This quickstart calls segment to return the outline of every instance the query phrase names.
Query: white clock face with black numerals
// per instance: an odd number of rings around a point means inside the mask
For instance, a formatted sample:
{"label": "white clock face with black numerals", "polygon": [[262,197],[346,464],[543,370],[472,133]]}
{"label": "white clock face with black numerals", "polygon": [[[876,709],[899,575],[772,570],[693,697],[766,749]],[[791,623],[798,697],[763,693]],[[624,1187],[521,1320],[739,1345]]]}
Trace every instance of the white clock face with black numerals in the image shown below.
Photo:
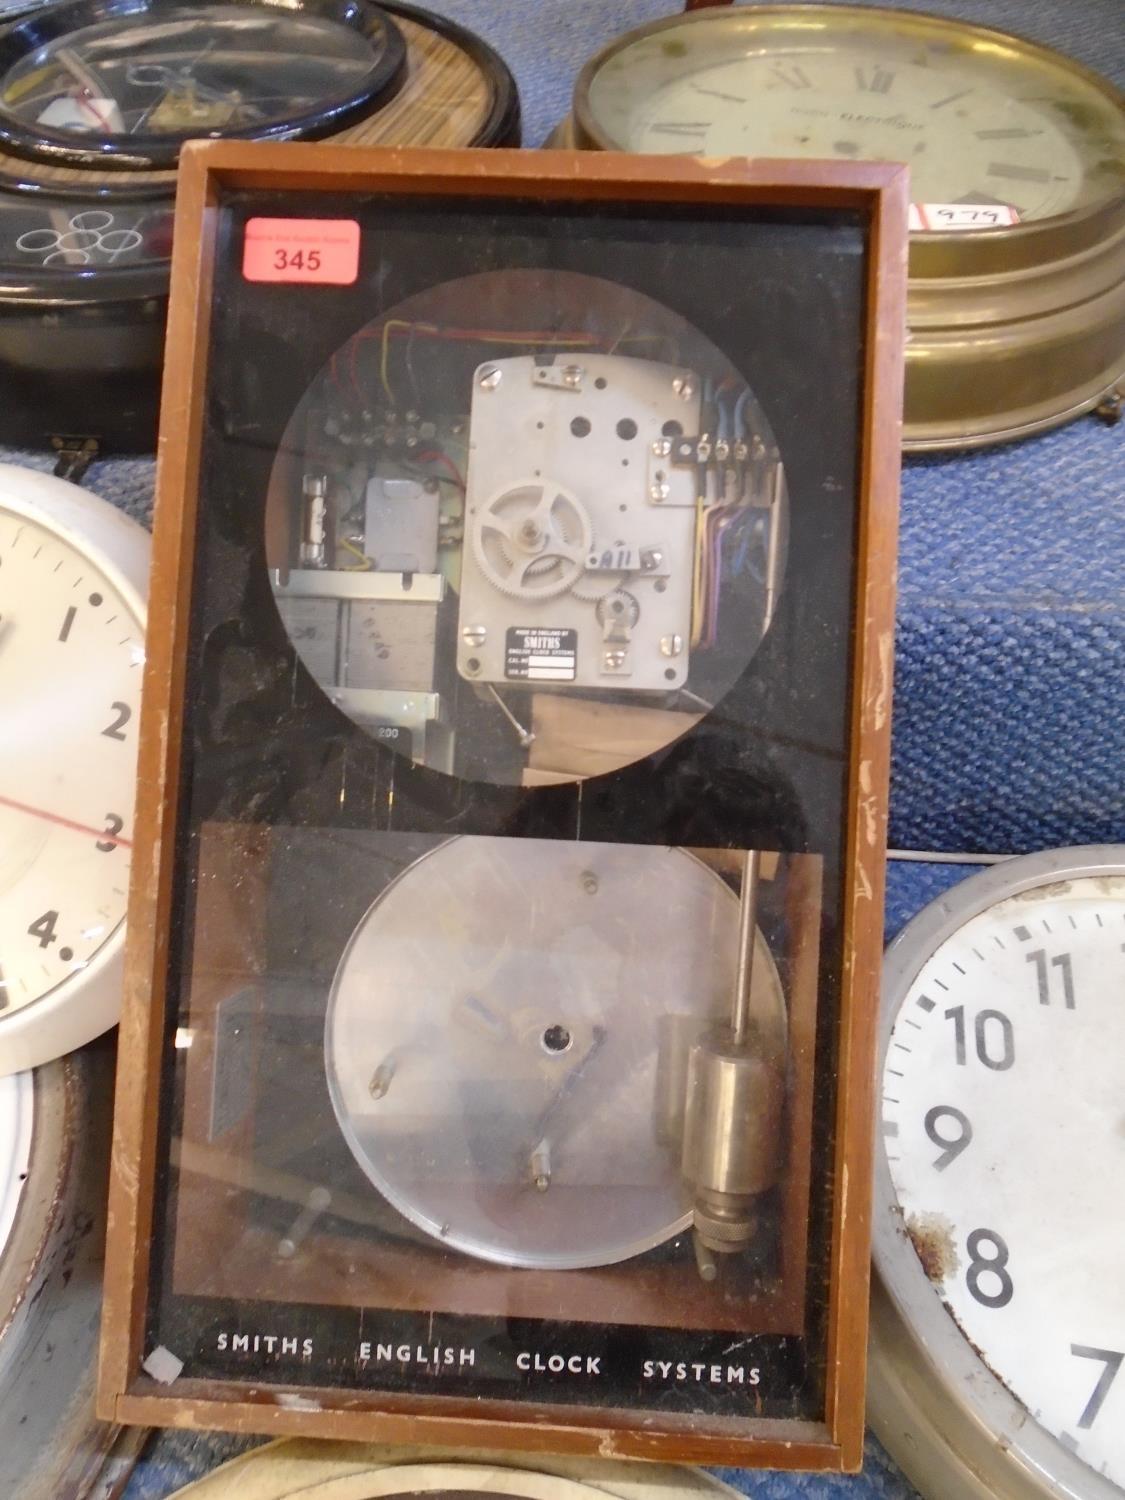
{"label": "white clock face with black numerals", "polygon": [[144,657],[143,581],[147,563],[147,536],[138,525],[72,485],[0,466],[0,849],[0,1073],[33,1065],[83,1042],[113,1022],[120,996],[119,952],[128,888],[141,679]]}
{"label": "white clock face with black numerals", "polygon": [[1003,205],[1023,220],[1044,219],[1110,201],[1125,187],[1125,115],[1114,89],[1067,59],[1023,40],[943,18],[872,7],[796,5],[730,7],[662,21],[623,37],[590,63],[577,84],[576,105],[582,129],[604,147],[658,153],[897,161],[910,166],[912,199],[919,204]]}
{"label": "white clock face with black numerals", "polygon": [[[993,899],[958,922],[955,902],[978,883],[972,880],[944,900],[954,911],[943,936],[911,955],[891,949],[902,983],[884,998],[893,1008],[882,1075],[882,1140],[892,1193],[907,1233],[882,1255],[913,1257],[936,1293],[927,1306],[924,1290],[906,1305],[926,1336],[937,1318],[957,1331],[985,1368],[1058,1446],[1111,1484],[1125,1490],[1125,1046],[1125,849],[1119,858],[1057,865],[1058,855],[1011,862],[988,873]],[[1035,883],[1003,893],[1006,868],[1015,881],[1036,859],[1048,865]],[[911,928],[898,942],[910,948]]]}
{"label": "white clock face with black numerals", "polygon": [[[909,162],[917,201],[951,203],[966,197],[1020,203],[1024,217],[1043,217],[1072,208],[1082,187],[1084,161],[1067,132],[1041,103],[1001,97],[980,87],[973,73],[897,56],[892,63],[812,49],[795,57],[736,58],[658,91],[632,121],[635,149],[658,153],[688,140],[702,155],[743,154],[901,160]],[[940,133],[941,150],[933,149]]]}

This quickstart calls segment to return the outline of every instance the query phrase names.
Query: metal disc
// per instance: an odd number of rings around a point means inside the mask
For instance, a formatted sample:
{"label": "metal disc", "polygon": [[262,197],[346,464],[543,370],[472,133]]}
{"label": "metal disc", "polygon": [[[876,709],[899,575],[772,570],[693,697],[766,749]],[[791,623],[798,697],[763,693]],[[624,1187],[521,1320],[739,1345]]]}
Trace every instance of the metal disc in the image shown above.
{"label": "metal disc", "polygon": [[[688,1226],[689,1210],[674,1133],[661,1127],[658,1087],[699,1025],[729,1008],[736,962],[738,901],[722,879],[688,852],[661,847],[480,837],[453,840],[412,865],[374,903],[354,932],[333,981],[326,1024],[326,1068],[336,1117],[359,1164],[388,1200],[415,1225],[454,1248],[503,1265],[562,1269],[615,1263],[652,1248]],[[752,1008],[772,1047],[784,1040],[784,999],[768,945],[757,934]]]}

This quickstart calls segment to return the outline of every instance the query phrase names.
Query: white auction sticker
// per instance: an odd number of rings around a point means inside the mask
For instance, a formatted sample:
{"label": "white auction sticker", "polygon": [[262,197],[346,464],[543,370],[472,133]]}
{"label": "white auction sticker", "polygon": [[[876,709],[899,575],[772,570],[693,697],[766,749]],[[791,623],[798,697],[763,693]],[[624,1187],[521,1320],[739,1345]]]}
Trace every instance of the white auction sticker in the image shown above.
{"label": "white auction sticker", "polygon": [[910,204],[908,225],[911,231],[936,231],[978,229],[1013,226],[1021,221],[1018,211],[1009,204]]}

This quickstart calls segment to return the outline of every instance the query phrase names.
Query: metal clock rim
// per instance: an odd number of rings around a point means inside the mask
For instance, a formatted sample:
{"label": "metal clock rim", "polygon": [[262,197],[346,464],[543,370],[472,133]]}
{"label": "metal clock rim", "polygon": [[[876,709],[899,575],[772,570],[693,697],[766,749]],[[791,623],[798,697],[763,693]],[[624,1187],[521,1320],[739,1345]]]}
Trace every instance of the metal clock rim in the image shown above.
{"label": "metal clock rim", "polygon": [[[17,274],[14,267],[0,267],[0,303],[40,305],[57,293],[59,305],[68,308],[85,303],[95,306],[167,296],[170,260],[158,260],[135,266],[35,268],[34,273]],[[489,112],[469,146],[482,147],[520,144],[521,108],[516,80],[501,56],[485,40],[458,23],[423,8],[395,0],[385,0],[379,8],[393,18],[397,16],[436,33],[460,49],[489,81],[491,97]],[[165,202],[170,210],[175,188],[175,173],[169,173],[168,181],[131,187],[125,174],[115,174],[116,181],[64,186],[7,177],[0,168],[0,194],[11,192],[32,202],[82,203],[93,206],[148,205],[155,209]],[[77,294],[84,284],[91,288],[88,298]]]}
{"label": "metal clock rim", "polygon": [[[983,1500],[1002,1477],[1020,1476],[1014,1495],[1053,1500],[1122,1500],[1122,1491],[1043,1428],[976,1353],[928,1279],[906,1235],[880,1134],[876,1135],[873,1216],[873,1264],[876,1280],[872,1304],[871,1347],[873,1366],[870,1415],[876,1431],[892,1449],[895,1418],[912,1408],[909,1391],[904,1398],[901,1371],[886,1368],[900,1365],[940,1392],[941,1418],[962,1424],[961,1432],[987,1443],[998,1468],[995,1475],[985,1474],[958,1452],[957,1436],[935,1419],[928,1432],[944,1463],[955,1463],[972,1475]],[[1125,876],[1125,845],[1091,845],[1049,850],[1007,860],[962,882],[924,908],[891,943],[885,956],[880,1006],[877,1080],[881,1082],[891,1030],[910,985],[935,952],[970,920],[1007,898],[1056,882],[1102,876]],[[916,1459],[921,1447],[915,1429],[910,1451]]]}
{"label": "metal clock rim", "polygon": [[565,1458],[546,1453],[520,1454],[475,1446],[455,1450],[438,1445],[382,1445],[351,1455],[335,1452],[331,1444],[314,1456],[301,1440],[283,1439],[271,1441],[231,1460],[175,1493],[169,1500],[222,1500],[240,1480],[253,1482],[256,1500],[400,1500],[403,1495],[438,1497],[478,1492],[487,1500],[699,1500],[736,1499],[738,1491],[708,1471],[649,1460],[641,1472],[633,1460]]}
{"label": "metal clock rim", "polygon": [[[398,17],[442,37],[461,50],[488,80],[493,97],[488,113],[468,147],[518,146],[521,142],[521,105],[515,77],[501,55],[481,36],[448,17],[402,0],[378,0],[378,9],[393,20]],[[176,181],[175,162],[167,168],[165,178],[133,184],[127,172],[113,170],[112,163],[98,159],[93,165],[107,169],[104,179],[91,174],[91,181],[59,184],[37,180],[30,175],[14,176],[0,165],[0,193],[7,192],[32,200],[56,200],[62,203],[81,202],[93,205],[115,202],[158,203],[173,199]],[[374,102],[368,113],[374,113],[395,97],[408,80],[410,49],[406,43],[406,71],[392,93]],[[97,276],[128,274],[123,268],[100,267]],[[31,157],[26,159],[29,170],[36,163]],[[43,5],[51,5],[54,0],[43,0]],[[75,274],[63,270],[61,277]]]}
{"label": "metal clock rim", "polygon": [[448,17],[402,0],[380,0],[380,7],[392,17],[400,16],[449,40],[462,50],[487,78],[492,87],[493,100],[488,115],[470,144],[469,148],[508,146],[519,146],[521,142],[521,106],[516,79],[502,56],[481,36]]}
{"label": "metal clock rim", "polygon": [[[94,1420],[94,1388],[105,1222],[104,1181],[108,1166],[112,1107],[113,1048],[97,1047],[35,1069],[27,1078],[34,1095],[34,1136],[25,1193],[17,1217],[11,1257],[0,1264],[0,1486],[8,1492],[13,1478],[19,1494],[44,1500],[86,1492],[108,1462],[122,1479],[132,1464],[143,1429],[124,1438],[120,1427]],[[51,1441],[45,1446],[27,1437],[29,1423]]]}
{"label": "metal clock rim", "polygon": [[[301,0],[295,5],[272,0],[238,0],[241,5],[281,18],[310,13],[352,28],[368,41],[381,36],[382,48],[360,85],[327,105],[263,126],[221,131],[224,139],[278,140],[298,136],[312,140],[342,129],[395,95],[406,73],[406,43],[392,19],[370,0]],[[116,172],[174,169],[184,140],[196,138],[193,132],[136,136],[107,132],[97,137],[98,145],[86,145],[72,133],[28,124],[0,103],[0,145],[23,159],[77,168],[98,167]],[[105,21],[159,13],[168,0],[68,0],[35,12],[0,30],[0,76],[34,49],[65,36],[77,28]],[[191,4],[223,16],[224,0],[190,0]]]}
{"label": "metal clock rim", "polygon": [[[686,25],[725,25],[751,32],[762,22],[796,13],[834,18],[847,17],[864,21],[892,20],[971,34],[993,44],[1015,42],[1042,63],[1075,73],[1125,115],[1125,93],[1103,76],[1067,55],[1022,34],[925,11],[902,11],[889,6],[819,3],[815,0],[798,0],[792,4],[776,3],[718,10],[706,7],[649,22],[611,40],[584,63],[573,86],[573,115],[579,144],[585,144],[584,136],[601,150],[626,150],[600,130],[589,101],[590,86],[599,71],[616,55],[643,38]],[[991,255],[1038,232],[1078,225],[1114,204],[1116,198],[1110,195],[1085,207],[1013,225],[959,232],[911,230],[909,242],[926,256],[939,247],[985,245]]]}
{"label": "metal clock rim", "polygon": [[45,1231],[58,1215],[59,1181],[67,1175],[73,1153],[79,1079],[66,1060],[57,1059],[31,1071],[23,1071],[15,1078],[30,1091],[31,1137],[26,1176],[7,1240],[0,1248],[0,1320],[7,1314],[8,1320],[0,1323],[0,1387],[5,1383],[4,1345],[11,1331],[21,1323],[27,1311],[27,1291],[33,1288],[49,1245]]}
{"label": "metal clock rim", "polygon": [[[14,465],[0,464],[0,510],[25,517],[84,554],[94,557],[100,573],[118,593],[144,633],[148,607],[137,581],[141,568],[147,574],[149,542],[144,528],[99,496],[53,476]],[[28,1004],[0,1018],[0,1075],[40,1066],[85,1044],[115,1025],[120,1009],[124,969],[124,944],[126,920],[123,916],[78,977],[68,976]],[[123,556],[112,556],[113,542],[119,542]],[[81,534],[81,547],[75,540],[76,531]]]}

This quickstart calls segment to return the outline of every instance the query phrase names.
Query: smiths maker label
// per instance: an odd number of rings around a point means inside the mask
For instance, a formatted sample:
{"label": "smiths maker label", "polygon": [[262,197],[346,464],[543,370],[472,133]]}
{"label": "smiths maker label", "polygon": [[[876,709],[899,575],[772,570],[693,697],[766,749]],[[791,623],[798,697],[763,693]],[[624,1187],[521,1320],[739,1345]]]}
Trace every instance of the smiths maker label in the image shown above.
{"label": "smiths maker label", "polygon": [[574,682],[576,675],[577,645],[578,633],[576,629],[558,629],[539,627],[510,627],[506,632],[505,677],[510,680],[519,680],[549,682]]}

